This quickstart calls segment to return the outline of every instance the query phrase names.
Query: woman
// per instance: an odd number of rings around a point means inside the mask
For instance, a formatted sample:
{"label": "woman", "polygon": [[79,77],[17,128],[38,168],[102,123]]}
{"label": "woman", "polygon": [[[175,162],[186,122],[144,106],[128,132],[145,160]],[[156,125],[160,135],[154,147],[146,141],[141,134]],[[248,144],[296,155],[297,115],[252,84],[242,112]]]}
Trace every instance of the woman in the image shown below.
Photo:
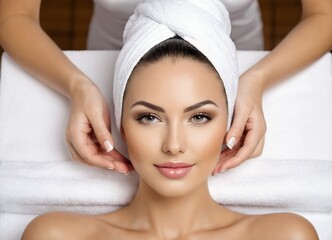
{"label": "woman", "polygon": [[[214,172],[222,158],[221,151],[227,129],[230,125],[237,89],[236,52],[229,37],[229,27],[226,14],[217,12],[224,7],[217,1],[204,2],[200,1],[184,1],[176,7],[178,1],[168,0],[169,9],[178,17],[165,19],[163,12],[165,6],[158,1],[141,1],[141,3],[127,25],[125,32],[125,44],[117,60],[114,83],[114,102],[116,123],[128,148],[129,158],[140,177],[139,188],[131,203],[115,212],[94,216],[66,213],[52,213],[40,216],[31,222],[22,236],[22,240],[55,239],[219,239],[274,239],[311,240],[318,239],[316,232],[310,223],[300,216],[289,214],[245,215],[231,211],[214,202],[209,193],[207,180],[210,174]],[[184,9],[180,18],[176,12],[177,7]],[[212,27],[204,31],[199,27],[208,25]],[[218,60],[223,51],[220,65]]]}
{"label": "woman", "polygon": [[[55,239],[127,239],[271,239],[313,240],[318,238],[310,223],[298,216],[286,213],[257,216],[249,216],[233,212],[219,205],[212,200],[208,192],[207,178],[213,171],[220,157],[220,149],[226,132],[227,118],[227,103],[222,84],[215,70],[207,63],[190,56],[177,57],[186,54],[192,50],[178,53],[172,52],[175,56],[165,56],[153,63],[145,62],[134,71],[128,84],[124,101],[122,124],[124,137],[128,146],[131,162],[140,176],[140,185],[136,195],[129,205],[115,212],[97,216],[91,216],[68,213],[50,213],[37,218],[28,226],[21,240]],[[166,44],[184,44],[177,41]],[[169,90],[173,93],[170,99]],[[185,97],[182,92],[188,93]],[[152,58],[147,55],[146,59]]]}
{"label": "woman", "polygon": [[[107,103],[97,87],[92,83],[90,79],[72,64],[48,36],[44,33],[39,24],[39,12],[41,0],[24,1],[20,0],[0,0],[0,43],[4,50],[28,71],[36,77],[66,96],[71,100],[72,108],[71,117],[66,132],[68,144],[73,159],[104,168],[113,169],[120,172],[127,173],[131,170],[130,165],[126,164],[126,159],[114,149],[112,137],[108,129],[110,120]],[[310,64],[332,48],[332,2],[328,0],[302,0],[303,12],[301,21],[296,27],[268,56],[254,66],[241,76],[233,123],[226,137],[226,142],[230,149],[223,153],[224,161],[220,165],[216,172],[220,172],[236,166],[250,157],[260,155],[264,143],[265,123],[262,108],[262,95],[265,89]],[[234,9],[233,20],[238,21],[234,28],[234,33],[238,32],[237,39],[242,39],[245,44],[251,33],[255,33],[255,37],[250,42],[261,42],[259,31],[259,20],[257,2],[253,0],[241,1],[225,1],[226,4]],[[96,46],[100,35],[111,36],[103,26],[117,24],[117,22],[111,22],[103,17],[117,16],[116,21],[124,17],[120,14],[109,14],[109,10],[128,4],[132,6],[128,1],[104,1],[98,0],[96,4],[95,16],[91,26],[89,41],[90,48]],[[247,21],[251,23],[243,30],[236,30]],[[247,12],[248,5],[254,10]],[[254,20],[248,20],[255,15]],[[98,25],[100,30],[98,35]],[[129,11],[126,16],[130,15]]]}

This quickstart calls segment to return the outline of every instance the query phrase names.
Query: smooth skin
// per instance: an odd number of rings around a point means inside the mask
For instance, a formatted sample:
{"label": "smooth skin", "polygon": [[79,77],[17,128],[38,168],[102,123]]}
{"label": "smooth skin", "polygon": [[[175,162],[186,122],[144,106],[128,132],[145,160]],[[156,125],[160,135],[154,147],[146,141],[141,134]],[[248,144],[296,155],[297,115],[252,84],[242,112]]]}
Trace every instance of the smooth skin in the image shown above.
{"label": "smooth skin", "polygon": [[[167,57],[159,61],[140,68],[134,72],[128,85],[124,102],[122,122],[122,134],[127,146],[132,163],[140,177],[139,189],[132,201],[126,206],[112,213],[95,216],[56,212],[43,215],[37,218],[30,223],[22,236],[22,240],[95,239],[108,240],[155,239],[180,239],[184,240],[205,239],[255,240],[259,239],[274,240],[318,240],[317,232],[306,219],[294,214],[284,213],[261,215],[245,215],[231,211],[218,204],[211,198],[208,188],[208,179],[220,160],[222,146],[226,132],[227,116],[227,107],[222,84],[217,74],[210,66],[190,59],[178,59]],[[181,162],[194,165],[189,173],[182,178],[174,179],[167,177],[160,173],[155,165],[167,162]],[[172,99],[168,96],[172,92]]]}
{"label": "smooth skin", "polygon": [[[115,150],[108,152],[105,143],[113,143],[112,136],[109,130],[110,123],[108,106],[98,87],[85,75],[75,67],[41,28],[39,22],[39,13],[41,0],[0,0],[0,46],[29,72],[39,80],[58,91],[70,99],[72,108],[71,115],[66,132],[67,143],[73,159],[92,165],[104,168],[113,169],[120,172],[127,173],[132,170],[131,166],[124,157]],[[226,143],[233,142],[233,147],[229,144],[230,149],[224,152],[220,163],[215,173],[235,167],[249,158],[258,156],[262,153],[266,128],[262,105],[262,95],[267,88],[304,68],[328,51],[332,49],[332,0],[302,0],[303,11],[301,21],[275,49],[265,58],[242,75],[240,79],[238,96],[236,102],[234,120],[226,139]],[[230,141],[233,137],[234,141]]]}

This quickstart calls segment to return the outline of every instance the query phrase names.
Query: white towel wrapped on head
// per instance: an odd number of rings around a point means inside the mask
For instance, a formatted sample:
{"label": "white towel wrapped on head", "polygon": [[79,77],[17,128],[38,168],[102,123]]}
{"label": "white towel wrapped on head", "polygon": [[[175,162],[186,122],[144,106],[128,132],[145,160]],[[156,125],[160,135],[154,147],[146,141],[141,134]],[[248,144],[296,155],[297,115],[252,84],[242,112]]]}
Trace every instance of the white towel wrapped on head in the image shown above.
{"label": "white towel wrapped on head", "polygon": [[163,41],[175,36],[179,36],[195,47],[208,58],[222,79],[226,94],[228,106],[228,128],[230,125],[237,91],[238,75],[238,67],[237,56],[235,46],[230,37],[231,26],[228,12],[220,0],[205,1],[195,0],[169,0],[165,1],[149,0],[142,0],[138,5],[134,13],[130,18],[126,26],[124,33],[124,45],[118,57],[115,70],[113,92],[116,122],[118,128],[120,128],[123,97],[127,82],[134,68],[142,57],[152,48]]}

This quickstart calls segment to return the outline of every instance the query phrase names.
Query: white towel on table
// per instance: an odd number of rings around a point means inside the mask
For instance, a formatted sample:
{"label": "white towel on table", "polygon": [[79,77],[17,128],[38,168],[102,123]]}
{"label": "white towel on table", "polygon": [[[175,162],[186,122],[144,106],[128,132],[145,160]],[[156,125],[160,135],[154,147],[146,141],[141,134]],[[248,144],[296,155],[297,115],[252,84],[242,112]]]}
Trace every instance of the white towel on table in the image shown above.
{"label": "white towel on table", "polygon": [[[2,196],[0,200],[1,210],[6,212],[25,213],[41,213],[46,211],[55,210],[77,211],[87,213],[99,213],[112,211],[130,202],[136,191],[138,182],[136,174],[125,175],[107,170],[94,168],[73,162],[37,163],[23,163],[17,162],[11,163],[3,162],[1,167],[0,186]],[[332,191],[328,191],[332,178],[332,165],[330,161],[301,161],[291,159],[279,160],[268,159],[264,160],[250,161],[237,168],[210,178],[209,187],[212,197],[218,202],[227,206],[243,206],[257,208],[275,208],[280,210],[291,209],[299,211],[315,211],[328,213],[332,211]]]}

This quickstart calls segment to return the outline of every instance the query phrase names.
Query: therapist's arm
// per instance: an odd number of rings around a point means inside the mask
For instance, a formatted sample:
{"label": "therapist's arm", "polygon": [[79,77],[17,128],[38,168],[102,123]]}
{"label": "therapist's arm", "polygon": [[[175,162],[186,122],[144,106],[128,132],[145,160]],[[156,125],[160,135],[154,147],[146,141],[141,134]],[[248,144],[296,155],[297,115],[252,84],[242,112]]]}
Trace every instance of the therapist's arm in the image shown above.
{"label": "therapist's arm", "polygon": [[[115,151],[109,152],[105,151],[109,144],[105,148],[104,144],[106,140],[112,141],[112,137],[108,129],[110,120],[107,103],[99,91],[98,87],[72,63],[42,29],[39,23],[39,15],[41,0],[0,0],[0,44],[7,53],[28,72],[44,83],[70,99],[72,107],[71,115],[66,133],[68,146],[73,159],[104,168],[115,169],[124,172],[128,172],[129,168],[125,163],[125,158]],[[96,144],[95,138],[98,140],[99,144]]]}
{"label": "therapist's arm", "polygon": [[223,154],[224,161],[217,167],[216,172],[235,167],[249,158],[259,156],[262,152],[266,127],[262,107],[262,96],[264,91],[271,86],[283,80],[306,67],[324,54],[332,49],[332,0],[302,0],[302,16],[301,20],[297,25],[283,40],[273,51],[247,71],[240,77],[239,88],[232,127],[228,133],[225,141],[233,148],[232,150],[228,149]]}
{"label": "therapist's arm", "polygon": [[299,23],[272,52],[250,69],[244,74],[254,74],[256,80],[263,90],[297,72],[312,63],[324,54],[332,49],[332,0],[302,0],[302,17]]}

